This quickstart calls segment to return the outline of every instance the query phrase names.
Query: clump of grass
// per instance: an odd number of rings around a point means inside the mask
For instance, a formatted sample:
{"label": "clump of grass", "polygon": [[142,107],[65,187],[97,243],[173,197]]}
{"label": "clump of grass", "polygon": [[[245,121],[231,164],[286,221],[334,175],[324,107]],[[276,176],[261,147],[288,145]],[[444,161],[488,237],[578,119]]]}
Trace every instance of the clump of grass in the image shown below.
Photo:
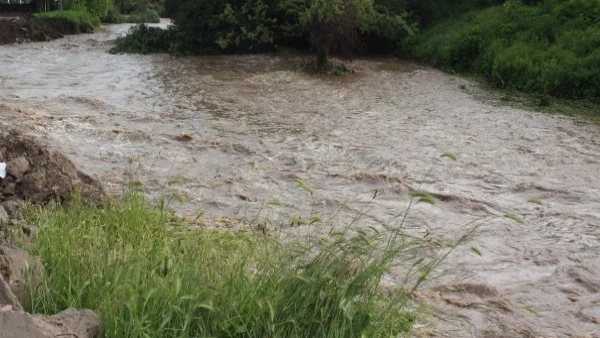
{"label": "clump of grass", "polygon": [[66,11],[54,11],[34,14],[36,17],[41,20],[49,23],[69,33],[89,32],[93,32],[94,28],[98,27],[102,24],[98,18],[93,16],[88,12],[84,10],[70,10]]}
{"label": "clump of grass", "polygon": [[543,205],[543,203],[541,199],[537,198],[532,198],[527,201],[530,203],[539,205]]}
{"label": "clump of grass", "polygon": [[525,224],[525,222],[520,216],[513,214],[505,214],[504,217],[512,220],[520,224]]}
{"label": "clump of grass", "polygon": [[437,203],[437,199],[431,193],[424,191],[414,191],[409,194],[411,198],[415,199],[418,201],[416,202],[431,204],[431,205],[435,205]]}
{"label": "clump of grass", "polygon": [[[66,206],[29,206],[27,218],[39,227],[39,234],[31,251],[44,259],[46,271],[45,281],[41,287],[30,291],[32,300],[27,306],[32,312],[50,314],[72,307],[93,309],[101,315],[105,326],[104,337],[394,337],[411,329],[416,315],[407,308],[411,294],[438,261],[417,259],[412,251],[422,243],[405,238],[395,230],[368,229],[330,233],[325,238],[312,238],[304,243],[283,243],[279,240],[257,233],[212,230],[187,230],[178,218],[153,208],[135,191],[126,195],[123,200],[100,207],[87,205],[77,200]],[[399,257],[416,260],[411,270],[416,275],[394,290],[383,290],[378,286],[382,277]]]}
{"label": "clump of grass", "polygon": [[444,157],[449,159],[455,162],[459,161],[457,155],[449,151],[445,151],[440,157],[444,158]]}

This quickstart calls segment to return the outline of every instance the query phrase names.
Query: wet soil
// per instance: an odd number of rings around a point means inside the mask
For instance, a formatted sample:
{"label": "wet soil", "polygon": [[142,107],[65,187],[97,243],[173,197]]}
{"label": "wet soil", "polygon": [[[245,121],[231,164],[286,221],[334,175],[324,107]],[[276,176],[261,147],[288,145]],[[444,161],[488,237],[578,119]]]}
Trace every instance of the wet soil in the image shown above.
{"label": "wet soil", "polygon": [[76,29],[67,23],[58,21],[52,22],[45,22],[37,19],[31,15],[7,15],[0,13],[0,45],[7,44],[33,42],[48,41],[60,38],[68,34],[75,34],[79,33]]}
{"label": "wet soil", "polygon": [[[92,35],[73,36],[50,42],[0,47],[0,57],[5,61],[0,72],[0,110],[3,122],[20,126],[66,153],[83,171],[95,174],[106,187],[118,193],[130,173],[151,197],[166,194],[169,207],[181,214],[196,215],[212,226],[228,226],[231,219],[258,224],[266,221],[271,229],[300,236],[323,228],[343,226],[353,222],[363,225],[399,224],[411,235],[453,243],[477,227],[450,256],[417,297],[437,310],[419,333],[450,337],[600,337],[600,127],[567,117],[507,107],[501,99],[482,94],[476,83],[409,62],[386,59],[360,60],[350,65],[356,73],[341,77],[320,77],[297,71],[300,57],[267,55],[174,58],[166,55],[111,55],[105,52],[130,26],[117,24]],[[438,197],[437,205],[413,204],[404,223],[399,222],[410,203],[409,192],[422,189]],[[291,221],[319,216],[319,223],[290,227]],[[297,186],[299,179],[314,188],[313,196]],[[388,283],[402,281],[401,270],[391,272]],[[27,56],[28,64],[17,62]]]}

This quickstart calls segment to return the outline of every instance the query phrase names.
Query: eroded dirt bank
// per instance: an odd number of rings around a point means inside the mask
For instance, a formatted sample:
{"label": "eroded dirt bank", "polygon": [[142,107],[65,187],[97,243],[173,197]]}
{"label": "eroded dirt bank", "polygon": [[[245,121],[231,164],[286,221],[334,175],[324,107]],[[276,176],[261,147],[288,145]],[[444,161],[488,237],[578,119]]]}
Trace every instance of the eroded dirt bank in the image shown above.
{"label": "eroded dirt bank", "polygon": [[[301,234],[314,230],[306,225],[289,228],[290,220],[318,215],[322,220],[311,227],[342,226],[363,213],[363,224],[393,221],[408,207],[410,190],[426,190],[437,195],[440,201],[436,206],[421,204],[412,207],[404,227],[413,234],[453,242],[469,231],[475,220],[485,219],[476,232],[449,257],[436,278],[420,294],[421,299],[444,311],[422,330],[449,337],[600,337],[600,128],[567,118],[505,107],[497,101],[479,99],[477,86],[469,81],[409,63],[387,60],[362,60],[353,65],[359,72],[349,77],[324,78],[298,73],[285,57],[265,56],[198,57],[175,59],[169,56],[110,55],[105,52],[117,34],[123,33],[129,26],[115,25],[93,35],[73,36],[46,43],[0,47],[4,62],[0,74],[0,110],[3,122],[17,124],[44,138],[69,155],[83,171],[96,174],[107,187],[119,191],[124,171],[133,171],[151,194],[166,190],[171,207],[184,214],[200,214],[210,225],[225,226],[230,222],[221,216],[249,221],[267,220],[271,228]],[[298,178],[315,188],[313,198],[297,186]],[[448,151],[457,155],[457,162],[439,156]],[[507,218],[505,214],[519,215],[524,225]],[[476,246],[483,256],[475,255],[471,248]],[[401,279],[393,273],[390,282]],[[529,202],[539,198],[541,205]]]}
{"label": "eroded dirt bank", "polygon": [[80,33],[77,29],[68,23],[57,21],[51,24],[37,19],[32,15],[28,14],[10,16],[0,13],[0,45],[8,44],[33,42],[48,41],[60,38],[68,34],[75,34]]}

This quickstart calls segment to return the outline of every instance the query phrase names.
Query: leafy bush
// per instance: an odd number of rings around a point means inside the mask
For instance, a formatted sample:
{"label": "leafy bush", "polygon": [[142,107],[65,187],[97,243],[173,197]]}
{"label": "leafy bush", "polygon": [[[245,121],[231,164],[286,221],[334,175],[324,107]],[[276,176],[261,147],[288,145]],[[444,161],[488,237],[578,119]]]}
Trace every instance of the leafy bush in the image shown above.
{"label": "leafy bush", "polygon": [[174,33],[172,29],[165,29],[154,27],[150,27],[144,24],[140,24],[130,28],[129,32],[126,36],[117,38],[115,47],[110,50],[111,53],[139,53],[143,54],[165,52],[169,52],[171,38]]}
{"label": "leafy bush", "polygon": [[[416,314],[407,312],[411,293],[425,278],[435,262],[416,258],[415,251],[422,243],[403,237],[395,230],[360,230],[353,235],[347,232],[331,233],[326,237],[313,239],[306,243],[285,243],[259,233],[184,228],[179,220],[149,206],[137,194],[128,194],[124,201],[101,207],[85,205],[76,201],[67,207],[30,207],[28,219],[40,227],[32,252],[41,256],[46,265],[44,285],[32,291],[30,310],[50,314],[72,307],[94,309],[102,318],[106,337],[226,337],[392,337],[411,330]],[[382,290],[379,286],[381,278],[398,258],[406,259],[409,277],[415,273],[414,283],[394,289]]]}
{"label": "leafy bush", "polygon": [[207,0],[165,1],[165,10],[173,16],[176,33],[170,50],[181,53],[218,53],[271,51],[282,45],[304,48],[311,45],[322,57],[331,54],[349,58],[363,50],[377,47],[372,41],[383,41],[395,47],[404,39],[415,35],[416,28],[408,23],[405,12],[399,11],[389,11],[384,8],[375,6],[373,0],[353,0],[349,1],[335,0],[231,0],[227,1]]}
{"label": "leafy bush", "polygon": [[90,13],[93,18],[97,19],[101,19],[105,17],[109,10],[112,5],[112,0],[63,0],[63,7],[65,10],[86,11]]}
{"label": "leafy bush", "polygon": [[152,9],[146,9],[145,11],[141,12],[135,12],[131,14],[126,18],[126,22],[135,23],[156,23],[160,22],[160,17],[157,11]]}
{"label": "leafy bush", "polygon": [[593,0],[547,0],[527,5],[518,1],[508,1],[503,5],[465,15],[457,19],[446,21],[430,29],[424,33],[414,51],[416,56],[420,59],[452,71],[473,72],[483,75],[492,83],[500,87],[511,87],[521,90],[574,99],[585,98],[595,100],[600,99],[600,2]]}

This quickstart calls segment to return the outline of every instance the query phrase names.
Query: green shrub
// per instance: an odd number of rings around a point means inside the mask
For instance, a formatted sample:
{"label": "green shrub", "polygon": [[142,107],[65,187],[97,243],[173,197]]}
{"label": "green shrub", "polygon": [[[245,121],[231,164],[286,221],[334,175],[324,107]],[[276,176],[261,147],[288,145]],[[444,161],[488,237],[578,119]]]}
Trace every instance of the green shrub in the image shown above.
{"label": "green shrub", "polygon": [[483,75],[492,83],[500,87],[510,87],[529,92],[536,92],[564,98],[600,100],[600,68],[598,63],[600,46],[600,2],[595,0],[548,0],[527,5],[515,0],[507,2],[503,5],[461,16],[460,18],[446,21],[428,30],[423,34],[414,50],[414,54],[417,58],[452,71],[473,72]]}
{"label": "green shrub", "polygon": [[126,36],[117,38],[115,47],[111,48],[110,52],[114,54],[117,53],[139,53],[144,54],[153,53],[168,52],[170,48],[170,40],[174,33],[172,29],[165,29],[154,27],[150,27],[144,24],[140,24],[130,28],[130,29]]}
{"label": "green shrub", "polygon": [[108,11],[112,5],[112,0],[63,0],[63,7],[65,10],[86,11],[92,15],[95,19],[101,19],[105,17]]}
{"label": "green shrub", "polygon": [[281,45],[303,48],[312,47],[325,61],[329,54],[350,58],[364,50],[379,50],[378,43],[386,46],[385,50],[394,50],[405,39],[413,38],[417,28],[408,22],[406,13],[402,11],[392,11],[380,6],[375,6],[373,0],[353,0],[349,1],[335,0],[231,0],[227,1],[207,0],[166,1],[165,9],[173,18],[176,33],[171,41],[171,51],[179,53],[229,53],[274,51]]}
{"label": "green shrub", "polygon": [[[260,232],[188,229],[179,220],[149,206],[136,194],[128,194],[124,201],[100,207],[89,206],[75,200],[68,207],[50,206],[29,208],[27,219],[40,227],[32,252],[41,256],[45,264],[45,279],[42,286],[31,291],[32,302],[26,306],[32,311],[50,314],[72,307],[94,309],[102,318],[106,337],[257,337],[392,337],[411,330],[415,317],[407,308],[411,293],[425,278],[436,261],[418,259],[413,250],[424,244],[403,237],[395,230],[387,231],[371,229],[359,230],[353,234],[345,231],[299,243],[283,243]],[[404,259],[416,276],[414,284],[384,291],[379,287],[380,279],[397,259]]]}
{"label": "green shrub", "polygon": [[125,18],[125,22],[134,23],[156,23],[160,22],[160,17],[157,11],[152,9],[146,9],[145,11],[139,12],[135,12],[131,14],[127,17]]}

